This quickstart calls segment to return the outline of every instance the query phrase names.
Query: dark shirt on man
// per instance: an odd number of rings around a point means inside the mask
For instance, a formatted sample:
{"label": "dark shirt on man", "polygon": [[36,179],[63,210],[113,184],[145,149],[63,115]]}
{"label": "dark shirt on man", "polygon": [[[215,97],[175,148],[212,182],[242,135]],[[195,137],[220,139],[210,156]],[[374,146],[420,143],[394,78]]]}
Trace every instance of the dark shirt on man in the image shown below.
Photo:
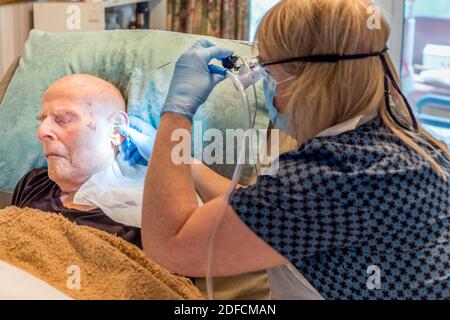
{"label": "dark shirt on man", "polygon": [[114,234],[135,245],[142,249],[140,230],[139,228],[124,225],[113,220],[106,215],[101,209],[97,208],[87,211],[82,211],[75,209],[65,208],[60,198],[61,190],[56,183],[49,179],[47,168],[41,169],[33,169],[22,178],[15,187],[12,200],[12,205],[23,208],[26,207],[33,208],[48,212],[59,213],[71,221],[77,224],[91,227]]}

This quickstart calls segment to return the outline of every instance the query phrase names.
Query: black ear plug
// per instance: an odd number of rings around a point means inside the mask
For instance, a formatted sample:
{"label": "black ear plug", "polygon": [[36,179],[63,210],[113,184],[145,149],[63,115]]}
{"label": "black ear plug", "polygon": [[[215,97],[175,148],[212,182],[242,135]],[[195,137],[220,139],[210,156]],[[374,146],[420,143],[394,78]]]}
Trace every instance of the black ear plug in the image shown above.
{"label": "black ear plug", "polygon": [[239,58],[237,56],[233,55],[228,57],[227,57],[222,60],[222,66],[227,69],[231,70],[236,68],[236,63]]}

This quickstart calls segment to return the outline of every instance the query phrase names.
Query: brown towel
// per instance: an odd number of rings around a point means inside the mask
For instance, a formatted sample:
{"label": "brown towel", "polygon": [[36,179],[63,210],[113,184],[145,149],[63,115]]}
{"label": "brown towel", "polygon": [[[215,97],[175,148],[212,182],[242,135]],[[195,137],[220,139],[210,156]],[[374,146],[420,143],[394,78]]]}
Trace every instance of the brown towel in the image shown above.
{"label": "brown towel", "polygon": [[[60,215],[27,208],[9,207],[0,210],[0,259],[24,270],[45,281],[74,299],[202,299],[203,297],[189,279],[172,274],[146,257],[142,250],[116,236],[89,227],[76,225]],[[79,276],[80,286],[69,285],[76,275],[72,266],[80,270]]]}

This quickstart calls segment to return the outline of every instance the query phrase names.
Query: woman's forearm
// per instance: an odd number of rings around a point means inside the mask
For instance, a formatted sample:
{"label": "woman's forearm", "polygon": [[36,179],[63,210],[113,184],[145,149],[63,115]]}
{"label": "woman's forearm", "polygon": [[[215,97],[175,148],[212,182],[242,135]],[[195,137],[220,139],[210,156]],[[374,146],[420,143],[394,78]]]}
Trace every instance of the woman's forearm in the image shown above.
{"label": "woman's forearm", "polygon": [[173,158],[173,150],[181,142],[172,140],[172,134],[177,128],[191,133],[191,123],[183,117],[172,113],[167,113],[162,116],[148,170],[145,183],[142,223],[143,242],[144,246],[150,241],[165,241],[176,234],[198,207],[195,191],[199,193],[203,201],[206,202],[226,194],[232,181],[219,175],[197,160],[191,159],[191,163],[184,163],[178,164]]}
{"label": "woman's forearm", "polygon": [[162,116],[148,170],[145,183],[142,219],[142,231],[144,248],[148,242],[156,241],[161,243],[166,241],[177,234],[180,229],[190,216],[198,207],[197,199],[193,182],[190,163],[181,163],[177,159],[173,159],[172,151],[181,142],[177,141],[172,141],[172,135],[175,130],[186,130],[189,134],[192,128],[190,121],[182,116],[172,113],[167,113]]}

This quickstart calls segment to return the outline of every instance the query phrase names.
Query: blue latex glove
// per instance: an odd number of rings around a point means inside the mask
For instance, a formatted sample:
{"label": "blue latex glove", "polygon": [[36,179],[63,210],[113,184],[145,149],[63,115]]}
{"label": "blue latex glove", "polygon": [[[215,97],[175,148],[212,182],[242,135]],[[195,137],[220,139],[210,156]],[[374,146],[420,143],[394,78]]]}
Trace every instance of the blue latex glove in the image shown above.
{"label": "blue latex glove", "polygon": [[217,47],[210,41],[204,39],[198,41],[187,51],[179,58],[175,66],[174,74],[171,81],[169,92],[164,105],[161,111],[161,115],[167,112],[173,112],[184,116],[191,121],[199,106],[204,103],[215,86],[225,78],[225,69],[216,65],[209,65],[210,61],[214,59],[221,60],[233,54],[232,50]]}
{"label": "blue latex glove", "polygon": [[[124,158],[130,165],[134,165],[140,162],[147,164],[152,152],[154,143],[156,136],[156,129],[151,126],[151,125],[136,117],[130,116],[130,126],[122,125],[117,126],[118,133],[127,139],[120,145],[120,151],[124,153]],[[143,157],[145,161],[141,161]]]}

